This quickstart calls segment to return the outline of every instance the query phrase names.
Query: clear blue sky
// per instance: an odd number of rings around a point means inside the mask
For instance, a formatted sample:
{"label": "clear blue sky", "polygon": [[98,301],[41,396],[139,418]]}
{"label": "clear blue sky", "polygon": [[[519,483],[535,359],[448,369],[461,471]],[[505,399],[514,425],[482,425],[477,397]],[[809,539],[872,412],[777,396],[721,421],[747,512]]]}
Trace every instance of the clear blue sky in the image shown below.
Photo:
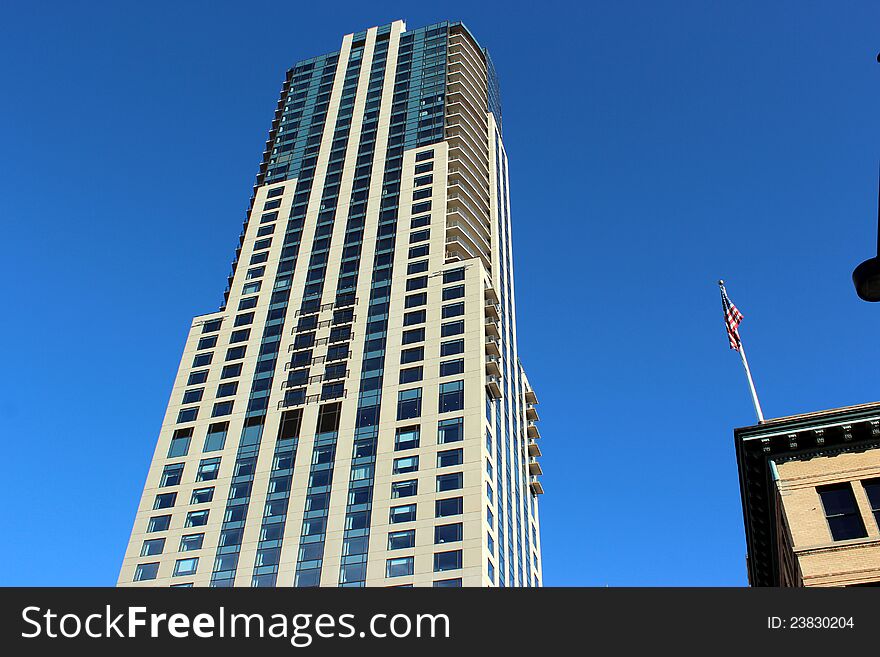
{"label": "clear blue sky", "polygon": [[744,585],[744,537],[731,430],[754,420],[739,360],[726,344],[715,280],[725,277],[731,297],[745,315],[742,331],[766,414],[776,416],[877,400],[880,308],[855,298],[850,270],[874,250],[880,95],[880,6],[875,2],[383,2],[12,3],[4,8],[0,29],[0,179],[5,300],[0,336],[5,349],[0,398],[0,430],[5,448],[4,539],[0,544],[0,584],[112,585],[115,581],[190,319],[218,307],[285,68],[297,60],[337,49],[342,35],[403,17],[412,28],[445,19],[463,19],[492,54],[501,80],[506,144],[510,156],[520,350],[541,402],[545,494],[541,508],[546,585]]}

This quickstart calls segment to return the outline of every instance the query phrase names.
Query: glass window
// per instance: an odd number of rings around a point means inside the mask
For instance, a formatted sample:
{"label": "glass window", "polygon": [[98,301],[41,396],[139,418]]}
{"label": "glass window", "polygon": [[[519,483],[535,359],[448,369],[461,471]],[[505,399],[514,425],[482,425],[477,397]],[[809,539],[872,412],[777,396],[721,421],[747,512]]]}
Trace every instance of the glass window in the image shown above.
{"label": "glass window", "polygon": [[153,507],[154,510],[169,508],[173,507],[175,503],[177,494],[175,491],[171,493],[167,493],[156,495]]}
{"label": "glass window", "polygon": [[253,308],[257,306],[258,297],[247,297],[240,300],[238,308],[239,311]]}
{"label": "glass window", "polygon": [[464,409],[464,395],[463,391],[464,385],[464,380],[440,383],[439,402],[439,412],[442,413]]}
{"label": "glass window", "polygon": [[412,575],[414,566],[414,557],[410,556],[408,557],[404,557],[387,559],[386,564],[386,577],[396,577]]}
{"label": "glass window", "polygon": [[227,433],[228,423],[216,423],[209,426],[204,445],[203,452],[219,451],[224,449]]}
{"label": "glass window", "polygon": [[209,333],[217,331],[220,329],[222,323],[222,319],[217,319],[215,320],[206,321],[202,326],[202,333]]}
{"label": "glass window", "polygon": [[142,549],[140,555],[142,557],[159,555],[163,553],[165,542],[165,538],[145,540],[142,545]]}
{"label": "glass window", "polygon": [[441,337],[445,337],[457,335],[464,333],[464,320],[459,320],[457,321],[445,323],[441,325]]}
{"label": "glass window", "polygon": [[248,340],[250,333],[250,328],[246,329],[240,329],[232,332],[230,336],[230,344],[235,343],[242,342]]}
{"label": "glass window", "polygon": [[219,417],[231,414],[233,407],[233,401],[227,401],[215,403],[213,409],[212,413],[212,417]]}
{"label": "glass window", "polygon": [[388,550],[405,549],[415,547],[415,532],[414,528],[409,530],[390,532],[388,535]]}
{"label": "glass window", "polygon": [[416,366],[418,367],[408,368],[400,370],[399,379],[399,383],[402,384],[417,382],[423,379],[423,366]]}
{"label": "glass window", "polygon": [[435,504],[435,517],[444,517],[463,514],[463,497],[456,497],[436,500]]}
{"label": "glass window", "polygon": [[463,487],[463,473],[459,472],[440,475],[436,476],[436,488],[437,492],[460,489]]}
{"label": "glass window", "polygon": [[393,482],[391,486],[391,498],[395,499],[417,495],[418,489],[418,480],[405,480],[407,481]]}
{"label": "glass window", "polygon": [[198,354],[194,357],[192,365],[194,367],[201,367],[206,366],[211,364],[213,355],[213,352],[208,352],[206,353]]}
{"label": "glass window", "polygon": [[405,313],[403,322],[403,326],[408,326],[423,323],[426,321],[426,310],[419,310]]}
{"label": "glass window", "polygon": [[219,472],[220,458],[201,459],[198,470],[196,480],[198,482],[205,481],[209,481],[217,479]]}
{"label": "glass window", "polygon": [[421,415],[422,388],[419,388],[399,391],[398,398],[397,419],[402,420],[416,418]]}
{"label": "glass window", "polygon": [[399,451],[418,448],[420,443],[420,426],[410,426],[398,428],[395,435],[395,451]]}
{"label": "glass window", "polygon": [[231,396],[235,395],[237,391],[238,382],[228,382],[228,383],[219,384],[216,395],[216,398]]}
{"label": "glass window", "polygon": [[464,422],[462,417],[445,419],[438,422],[438,444],[446,444],[463,440],[463,434]]}
{"label": "glass window", "polygon": [[206,525],[208,520],[209,510],[202,510],[198,511],[192,511],[187,514],[184,527],[189,527],[202,526]]}
{"label": "glass window", "polygon": [[463,450],[459,448],[460,449],[447,450],[438,452],[437,459],[437,468],[447,467],[455,465],[460,465],[463,461]]}
{"label": "glass window", "polygon": [[462,523],[455,523],[451,524],[435,526],[434,539],[435,544],[439,544],[451,542],[457,542],[462,541],[462,537],[463,527]]}
{"label": "glass window", "polygon": [[864,480],[862,483],[869,501],[875,520],[880,528],[880,479]]}
{"label": "glass window", "polygon": [[[402,344],[412,344],[418,342],[423,342],[425,339],[425,329],[423,328],[418,328],[404,331],[402,337]],[[200,399],[194,400],[195,401],[199,401]]]}
{"label": "glass window", "polygon": [[441,343],[440,354],[441,357],[458,354],[464,352],[464,342],[463,338],[458,340],[449,341]]}
{"label": "glass window", "polygon": [[198,415],[198,407],[191,407],[189,408],[181,409],[178,414],[177,423],[181,423],[192,422],[196,420]]}
{"label": "glass window", "polygon": [[415,347],[407,349],[401,351],[401,364],[405,364],[424,360],[424,347]]}
{"label": "glass window", "polygon": [[204,389],[199,387],[198,389],[194,389],[185,391],[182,402],[183,404],[187,404],[196,403],[202,400]]}
{"label": "glass window", "polygon": [[191,427],[186,429],[181,429],[174,431],[167,456],[169,458],[173,458],[185,456],[187,455],[192,433]]}
{"label": "glass window", "polygon": [[433,582],[433,587],[462,587],[462,578],[453,578],[449,579],[437,580]]}
{"label": "glass window", "polygon": [[398,523],[408,522],[416,520],[416,504],[410,504],[401,506],[391,507],[390,512],[390,517],[389,521],[393,524]]}
{"label": "glass window", "polygon": [[209,487],[207,488],[194,489],[192,493],[191,504],[198,504],[211,502],[214,494],[214,487]]}
{"label": "glass window", "polygon": [[443,283],[445,284],[459,281],[464,280],[465,276],[465,271],[464,267],[448,270],[443,273]]}
{"label": "glass window", "polygon": [[201,549],[203,545],[204,537],[203,532],[198,534],[191,534],[182,536],[180,541],[179,552],[193,551]]}
{"label": "glass window", "polygon": [[440,572],[462,568],[462,550],[454,550],[452,551],[442,552],[434,554],[434,572]]}
{"label": "glass window", "polygon": [[197,570],[199,558],[195,557],[191,558],[180,559],[176,561],[173,573],[173,576],[182,576],[195,574]]}
{"label": "glass window", "polygon": [[419,456],[408,456],[394,459],[393,464],[393,474],[401,474],[410,472],[414,472],[418,470]]}
{"label": "glass window", "polygon": [[135,582],[153,580],[157,578],[159,563],[155,562],[156,563],[139,564],[137,565],[134,579]]}
{"label": "glass window", "polygon": [[455,304],[444,305],[441,312],[442,318],[445,319],[454,317],[464,315],[465,311],[464,302],[454,303]]}
{"label": "glass window", "polygon": [[245,357],[246,351],[246,346],[237,346],[227,350],[226,361],[235,360],[240,359]]}
{"label": "glass window", "polygon": [[405,297],[405,308],[410,308],[427,305],[427,293],[419,293],[415,294],[409,295]]}
{"label": "glass window", "polygon": [[216,345],[217,341],[217,336],[217,335],[200,338],[197,347],[199,351],[212,348]]}
{"label": "glass window", "polygon": [[853,493],[850,482],[817,487],[824,508],[825,514],[833,540],[838,541],[866,537],[867,533]]}
{"label": "glass window", "polygon": [[204,383],[207,379],[209,371],[207,370],[202,370],[198,371],[195,371],[190,374],[186,385],[192,385]]}
{"label": "glass window", "polygon": [[442,377],[464,373],[464,359],[456,359],[454,360],[440,362],[440,370],[439,375]]}
{"label": "glass window", "polygon": [[463,285],[451,286],[453,287],[444,288],[442,292],[442,301],[450,301],[455,299],[464,297],[465,291],[465,286]]}
{"label": "glass window", "polygon": [[149,533],[167,530],[170,525],[171,515],[164,515],[160,516],[151,517],[148,523],[148,527],[147,532]]}
{"label": "glass window", "polygon": [[184,467],[184,463],[178,463],[176,464],[171,464],[164,467],[160,483],[160,487],[174,486],[180,484]]}
{"label": "glass window", "polygon": [[407,270],[407,274],[410,275],[414,274],[428,271],[428,260],[421,260],[423,261],[412,262],[408,264]]}

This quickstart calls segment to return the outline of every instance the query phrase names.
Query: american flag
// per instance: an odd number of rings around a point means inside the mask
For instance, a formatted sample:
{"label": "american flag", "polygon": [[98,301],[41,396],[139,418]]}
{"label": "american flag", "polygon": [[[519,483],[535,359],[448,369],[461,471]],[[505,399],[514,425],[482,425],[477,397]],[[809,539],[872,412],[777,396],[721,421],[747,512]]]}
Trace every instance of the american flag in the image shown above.
{"label": "american flag", "polygon": [[738,327],[743,318],[742,314],[733,304],[728,297],[723,282],[720,282],[723,310],[730,348],[739,351],[741,344]]}

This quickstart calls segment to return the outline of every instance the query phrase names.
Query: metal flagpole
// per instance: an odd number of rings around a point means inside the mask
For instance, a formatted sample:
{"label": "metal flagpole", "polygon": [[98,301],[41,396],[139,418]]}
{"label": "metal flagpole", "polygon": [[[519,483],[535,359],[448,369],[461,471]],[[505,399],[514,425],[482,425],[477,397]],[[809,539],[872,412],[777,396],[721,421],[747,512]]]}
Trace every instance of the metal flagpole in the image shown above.
{"label": "metal flagpole", "polygon": [[741,358],[746,374],[753,402],[758,419],[759,424],[764,423],[764,417],[757,394],[746,356],[742,341],[740,339],[739,346],[739,350]]}

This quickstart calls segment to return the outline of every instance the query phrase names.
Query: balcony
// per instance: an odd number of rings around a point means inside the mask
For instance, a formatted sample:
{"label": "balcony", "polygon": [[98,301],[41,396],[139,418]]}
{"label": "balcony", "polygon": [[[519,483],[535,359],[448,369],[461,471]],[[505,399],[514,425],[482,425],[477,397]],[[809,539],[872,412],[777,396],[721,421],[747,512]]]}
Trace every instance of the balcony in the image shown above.
{"label": "balcony", "polygon": [[533,457],[529,459],[528,467],[530,475],[534,476],[538,476],[543,474],[543,472],[539,462]]}
{"label": "balcony", "polygon": [[527,428],[527,434],[529,438],[534,439],[540,439],[541,437],[540,433],[537,427],[533,422],[529,422]]}
{"label": "balcony", "polygon": [[502,395],[500,386],[501,380],[499,377],[491,376],[487,376],[487,389],[489,396],[495,399],[500,399]]}
{"label": "balcony", "polygon": [[499,298],[494,288],[490,287],[485,287],[484,292],[485,299],[488,303],[495,304],[499,304]]}
{"label": "balcony", "polygon": [[498,338],[500,337],[500,334],[497,322],[491,318],[486,318],[485,324],[486,330],[486,334],[493,337]]}
{"label": "balcony", "polygon": [[496,304],[487,303],[484,308],[485,316],[496,321],[500,321],[500,306]]}
{"label": "balcony", "polygon": [[485,347],[487,355],[490,355],[500,357],[500,344],[498,340],[491,337],[487,337]]}
{"label": "balcony", "polygon": [[539,403],[535,393],[533,390],[528,390],[524,393],[525,401],[529,404],[537,404]]}
{"label": "balcony", "polygon": [[486,369],[487,374],[500,379],[501,375],[500,358],[493,356],[487,356]]}
{"label": "balcony", "polygon": [[536,495],[540,495],[544,494],[544,490],[542,485],[540,481],[539,481],[537,477],[533,476],[530,481],[530,486],[532,493]]}
{"label": "balcony", "polygon": [[530,440],[527,445],[528,451],[528,455],[531,457],[539,457],[543,455],[538,444],[532,440]]}
{"label": "balcony", "polygon": [[533,405],[529,404],[526,408],[526,414],[525,412],[526,418],[530,421],[539,421],[539,417],[537,412]]}

